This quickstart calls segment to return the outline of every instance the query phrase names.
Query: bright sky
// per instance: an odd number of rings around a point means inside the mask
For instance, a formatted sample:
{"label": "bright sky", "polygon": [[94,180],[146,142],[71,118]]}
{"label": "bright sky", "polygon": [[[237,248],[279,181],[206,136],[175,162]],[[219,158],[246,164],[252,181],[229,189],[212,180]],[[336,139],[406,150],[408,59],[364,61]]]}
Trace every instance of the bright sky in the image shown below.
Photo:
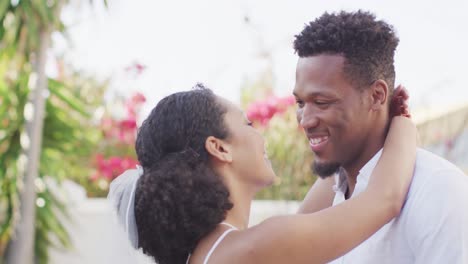
{"label": "bright sky", "polygon": [[[424,113],[445,111],[454,106],[468,103],[468,86],[465,82],[468,66],[468,21],[465,17],[468,10],[468,1],[459,0],[437,1],[405,1],[401,0],[387,1],[359,0],[326,1],[306,0],[273,1],[269,0],[203,0],[191,1],[173,0],[169,1],[149,0],[113,0],[106,11],[100,4],[91,9],[83,6],[77,16],[76,7],[67,9],[63,16],[67,24],[71,25],[70,35],[74,45],[70,59],[75,66],[102,77],[109,76],[114,77],[113,88],[119,91],[142,91],[149,99],[147,112],[162,96],[192,87],[196,82],[203,82],[216,92],[234,101],[238,101],[242,84],[264,71],[268,61],[258,53],[263,50],[270,51],[275,79],[275,89],[279,95],[290,94],[294,84],[294,74],[297,57],[292,50],[293,37],[302,30],[304,24],[316,18],[326,11],[353,10],[361,9],[371,11],[394,26],[400,38],[400,43],[396,56],[397,83],[403,83],[410,90],[412,110],[424,109]],[[122,69],[137,60],[148,67],[144,74],[135,80],[129,80]],[[245,15],[251,19],[248,25],[244,20]]]}

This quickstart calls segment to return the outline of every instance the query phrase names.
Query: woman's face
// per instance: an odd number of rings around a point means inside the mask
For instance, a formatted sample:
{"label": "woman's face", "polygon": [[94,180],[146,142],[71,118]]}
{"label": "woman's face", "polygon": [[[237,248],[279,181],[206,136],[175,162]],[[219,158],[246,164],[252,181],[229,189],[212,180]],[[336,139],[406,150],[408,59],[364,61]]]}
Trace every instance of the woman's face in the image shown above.
{"label": "woman's face", "polygon": [[266,153],[264,138],[259,132],[258,130],[253,127],[243,111],[237,106],[225,99],[218,98],[227,109],[224,119],[226,125],[229,131],[228,143],[231,147],[232,153],[232,166],[236,173],[242,181],[252,184],[258,187],[264,187],[272,184],[275,178],[275,174],[273,170],[270,162]]}

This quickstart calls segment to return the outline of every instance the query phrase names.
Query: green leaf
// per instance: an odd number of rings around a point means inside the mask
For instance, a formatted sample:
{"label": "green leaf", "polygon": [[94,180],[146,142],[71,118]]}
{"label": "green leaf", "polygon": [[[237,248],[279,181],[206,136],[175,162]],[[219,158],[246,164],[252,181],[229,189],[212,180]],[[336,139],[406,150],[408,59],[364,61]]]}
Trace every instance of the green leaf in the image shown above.
{"label": "green leaf", "polygon": [[5,20],[1,19],[0,22],[0,26],[1,24],[0,29],[0,44],[1,42],[2,41],[5,34],[5,27],[3,25],[3,21]]}
{"label": "green leaf", "polygon": [[28,50],[32,51],[36,51],[38,50],[39,36],[40,35],[39,32],[38,24],[36,23],[32,20],[27,20],[26,24],[27,32],[27,44]]}
{"label": "green leaf", "polygon": [[76,111],[80,113],[84,116],[88,118],[92,116],[86,111],[86,107],[66,89],[65,88],[64,84],[52,79],[49,79],[49,89],[51,93],[59,98],[69,106]]}
{"label": "green leaf", "polygon": [[[10,6],[10,1],[8,0],[4,0],[0,1],[0,20],[3,22],[5,16]],[[3,27],[3,23],[2,22],[1,27]]]}
{"label": "green leaf", "polygon": [[[50,10],[48,11],[47,1],[37,0],[30,0],[32,8],[38,15],[40,19],[39,21],[34,21],[41,23],[38,25],[46,25],[51,24],[49,23],[53,21],[53,16],[47,13],[51,12]],[[33,19],[28,19],[31,20]]]}

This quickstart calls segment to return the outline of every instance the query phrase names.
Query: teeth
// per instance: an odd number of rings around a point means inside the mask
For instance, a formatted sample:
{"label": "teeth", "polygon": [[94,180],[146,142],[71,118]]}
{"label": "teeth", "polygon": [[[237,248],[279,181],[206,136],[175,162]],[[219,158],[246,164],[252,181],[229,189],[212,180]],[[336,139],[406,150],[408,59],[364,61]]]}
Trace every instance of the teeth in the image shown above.
{"label": "teeth", "polygon": [[314,145],[315,145],[319,144],[328,139],[328,137],[326,136],[323,137],[313,138],[310,139],[310,143]]}

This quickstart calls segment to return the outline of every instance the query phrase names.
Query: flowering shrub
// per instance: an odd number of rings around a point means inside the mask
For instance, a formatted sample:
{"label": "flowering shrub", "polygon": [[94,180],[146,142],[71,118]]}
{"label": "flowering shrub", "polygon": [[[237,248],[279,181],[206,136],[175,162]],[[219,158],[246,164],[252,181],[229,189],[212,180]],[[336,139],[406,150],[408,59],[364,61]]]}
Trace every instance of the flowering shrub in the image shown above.
{"label": "flowering shrub", "polygon": [[308,146],[307,140],[303,133],[302,129],[297,122],[296,115],[295,100],[293,96],[281,97],[271,95],[265,99],[251,103],[247,106],[246,115],[263,134],[266,142],[268,155],[272,163],[273,168],[276,173],[277,177],[273,186],[265,189],[257,195],[256,199],[271,199],[302,200],[316,178],[311,172],[311,165],[313,161],[313,155]]}
{"label": "flowering shrub", "polygon": [[253,122],[259,123],[264,126],[267,125],[271,118],[276,114],[280,114],[285,112],[290,107],[295,104],[295,99],[293,96],[283,97],[272,96],[264,100],[255,102],[250,105],[247,109],[247,117]]}
{"label": "flowering shrub", "polygon": [[139,112],[146,99],[144,95],[140,93],[136,93],[128,99],[119,102],[113,107],[118,108],[122,107],[125,111],[124,116],[118,116],[112,108],[108,109],[102,118],[100,123],[100,127],[102,132],[102,138],[97,149],[97,153],[93,158],[93,163],[94,171],[89,177],[84,185],[87,190],[89,196],[104,196],[107,194],[110,182],[125,171],[125,170],[135,168],[138,163],[134,149],[137,132],[137,120]]}
{"label": "flowering shrub", "polygon": [[122,118],[115,116],[110,115],[110,110],[106,116],[102,118],[101,123],[101,127],[103,132],[103,136],[107,139],[112,141],[116,143],[127,145],[133,145],[135,141],[136,137],[137,121],[137,115],[141,107],[146,100],[146,98],[140,93],[136,93],[128,100],[122,103],[126,110],[126,115]]}
{"label": "flowering shrub", "polygon": [[131,168],[135,168],[138,163],[134,158],[130,157],[124,157],[112,156],[105,159],[101,154],[97,154],[95,158],[97,168],[96,172],[91,175],[90,179],[93,181],[99,180],[101,178],[110,181],[114,179],[124,171]]}

